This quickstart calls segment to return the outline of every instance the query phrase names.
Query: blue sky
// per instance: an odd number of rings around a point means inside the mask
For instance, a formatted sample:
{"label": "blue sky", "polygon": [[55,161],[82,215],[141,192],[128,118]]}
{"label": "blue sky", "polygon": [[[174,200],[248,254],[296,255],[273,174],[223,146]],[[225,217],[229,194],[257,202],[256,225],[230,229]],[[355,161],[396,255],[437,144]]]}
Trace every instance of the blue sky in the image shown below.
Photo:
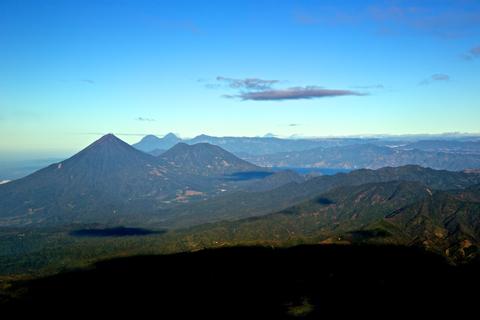
{"label": "blue sky", "polygon": [[114,132],[128,142],[135,142],[144,134],[151,133],[161,135],[172,131],[188,138],[200,134],[257,136],[270,132],[283,136],[296,135],[313,136],[462,132],[480,133],[480,2],[467,0],[447,1],[153,1],[74,0],[53,1],[1,0],[0,6],[0,153],[72,151],[85,146],[103,133]]}

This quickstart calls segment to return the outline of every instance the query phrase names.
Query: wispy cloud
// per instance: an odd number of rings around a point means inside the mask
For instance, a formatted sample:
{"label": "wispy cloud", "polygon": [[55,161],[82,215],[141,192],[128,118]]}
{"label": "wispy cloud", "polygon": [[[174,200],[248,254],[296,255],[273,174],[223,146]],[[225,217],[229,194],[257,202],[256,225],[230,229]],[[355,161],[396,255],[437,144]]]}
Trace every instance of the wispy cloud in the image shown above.
{"label": "wispy cloud", "polygon": [[355,86],[351,88],[362,89],[383,89],[385,88],[384,85],[380,84],[375,84],[377,85],[371,85],[359,86]]}
{"label": "wispy cloud", "polygon": [[468,52],[463,55],[463,58],[466,60],[472,60],[478,58],[480,58],[480,46],[476,46],[476,47],[471,48]]}
{"label": "wispy cloud", "polygon": [[287,125],[290,127],[296,127],[302,125],[298,123],[291,123]]}
{"label": "wispy cloud", "polygon": [[151,122],[156,121],[155,119],[151,118],[142,117],[138,117],[134,119],[138,121],[142,121]]}
{"label": "wispy cloud", "polygon": [[85,83],[93,85],[94,83],[95,85],[95,81],[90,79],[81,79],[80,81]]}
{"label": "wispy cloud", "polygon": [[146,15],[139,15],[135,16],[141,23],[145,24],[150,27],[162,29],[169,31],[180,31],[187,32],[198,35],[201,31],[197,24],[193,20],[187,19],[170,19],[165,17],[152,14]]}
{"label": "wispy cloud", "polygon": [[429,77],[429,78],[423,80],[418,84],[423,85],[427,85],[433,82],[446,82],[451,80],[450,76],[446,74],[434,74]]}
{"label": "wispy cloud", "polygon": [[394,35],[407,32],[418,34],[419,32],[444,38],[459,38],[477,32],[480,21],[479,3],[475,1],[451,1],[452,5],[444,6],[439,6],[433,1],[425,1],[414,3],[407,1],[384,1],[373,4],[360,4],[352,8],[342,9],[328,5],[306,8],[300,12],[298,10],[293,12],[293,19],[297,24],[308,25],[349,26],[357,26],[364,25],[372,28],[377,34],[386,35]]}
{"label": "wispy cloud", "polygon": [[367,94],[349,90],[326,89],[321,87],[313,86],[308,86],[306,87],[295,87],[283,89],[243,92],[237,95],[227,95],[226,98],[239,98],[242,100],[267,101],[297,100],[304,99],[309,99],[333,97],[346,96],[363,96]]}
{"label": "wispy cloud", "polygon": [[320,21],[311,15],[305,12],[301,11],[296,11],[294,14],[294,20],[298,23],[304,25],[314,25],[319,23]]}
{"label": "wispy cloud", "polygon": [[251,78],[237,79],[221,76],[217,76],[216,80],[227,85],[229,87],[235,89],[259,90],[264,90],[269,89],[275,84],[281,81],[277,80],[267,80],[256,78]]}

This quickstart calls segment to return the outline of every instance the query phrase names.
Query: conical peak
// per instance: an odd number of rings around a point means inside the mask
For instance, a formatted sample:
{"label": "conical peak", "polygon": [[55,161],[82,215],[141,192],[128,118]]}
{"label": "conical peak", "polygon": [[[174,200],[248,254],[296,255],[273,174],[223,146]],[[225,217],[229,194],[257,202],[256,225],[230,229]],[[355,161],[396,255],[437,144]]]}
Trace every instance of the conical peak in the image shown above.
{"label": "conical peak", "polygon": [[113,134],[110,133],[103,136],[94,142],[89,145],[88,147],[81,151],[81,152],[85,151],[102,150],[126,150],[133,149],[130,145],[125,142],[117,137]]}
{"label": "conical peak", "polygon": [[117,137],[113,134],[112,133],[108,133],[97,140],[93,143],[91,144],[94,145],[101,144],[112,143],[123,142],[122,140]]}

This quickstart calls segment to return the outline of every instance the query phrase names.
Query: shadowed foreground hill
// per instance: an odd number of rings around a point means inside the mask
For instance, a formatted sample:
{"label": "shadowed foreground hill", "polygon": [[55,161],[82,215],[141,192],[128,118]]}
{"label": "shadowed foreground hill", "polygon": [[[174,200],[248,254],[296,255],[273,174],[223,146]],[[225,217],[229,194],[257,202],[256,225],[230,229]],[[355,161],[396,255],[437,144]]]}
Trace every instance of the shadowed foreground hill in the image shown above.
{"label": "shadowed foreground hill", "polygon": [[441,257],[411,248],[398,247],[354,246],[332,246],[303,246],[286,249],[250,248],[229,248],[161,256],[145,256],[119,259],[98,263],[93,269],[65,273],[41,279],[14,284],[11,292],[16,292],[17,299],[4,299],[3,311],[13,310],[18,314],[34,310],[38,314],[54,315],[59,313],[59,307],[88,315],[108,312],[110,316],[127,312],[134,312],[138,315],[154,312],[156,318],[180,319],[187,316],[229,319],[235,318],[250,319],[309,319],[336,318],[349,315],[388,318],[393,315],[397,316],[454,314],[458,316],[471,310],[476,296],[469,293],[480,285],[478,270],[474,267],[449,267]]}

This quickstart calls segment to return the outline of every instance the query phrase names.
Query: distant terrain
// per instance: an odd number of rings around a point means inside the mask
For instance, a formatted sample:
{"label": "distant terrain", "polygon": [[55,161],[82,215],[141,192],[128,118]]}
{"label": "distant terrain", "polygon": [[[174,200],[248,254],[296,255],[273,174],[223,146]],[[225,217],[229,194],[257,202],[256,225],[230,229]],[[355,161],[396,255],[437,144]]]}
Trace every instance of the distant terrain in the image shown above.
{"label": "distant terrain", "polygon": [[193,144],[201,142],[217,145],[235,154],[241,158],[263,167],[331,168],[353,169],[366,168],[376,169],[387,166],[398,166],[414,164],[436,169],[461,170],[480,167],[480,138],[476,136],[458,139],[430,140],[424,138],[400,137],[396,139],[388,138],[332,138],[310,139],[283,139],[272,137],[217,137],[201,135],[191,139],[182,140],[170,133],[162,138],[151,135],[145,137],[139,142],[133,145],[137,149],[156,155],[160,154],[178,142]]}
{"label": "distant terrain", "polygon": [[[364,168],[376,169],[387,166],[397,166],[415,164],[436,169],[459,170],[478,168],[480,164],[480,136],[447,135],[429,136],[397,136],[349,138],[343,137],[321,138],[280,138],[272,136],[258,137],[219,137],[202,135],[189,139],[182,139],[171,132],[163,137],[148,135],[132,145],[135,148],[156,157],[161,155],[179,143],[191,145],[205,143],[218,146],[244,160],[261,167],[293,169],[305,173],[331,172]],[[15,161],[0,161],[0,180],[11,180],[23,177],[52,163],[59,163],[62,159],[57,158]]]}

